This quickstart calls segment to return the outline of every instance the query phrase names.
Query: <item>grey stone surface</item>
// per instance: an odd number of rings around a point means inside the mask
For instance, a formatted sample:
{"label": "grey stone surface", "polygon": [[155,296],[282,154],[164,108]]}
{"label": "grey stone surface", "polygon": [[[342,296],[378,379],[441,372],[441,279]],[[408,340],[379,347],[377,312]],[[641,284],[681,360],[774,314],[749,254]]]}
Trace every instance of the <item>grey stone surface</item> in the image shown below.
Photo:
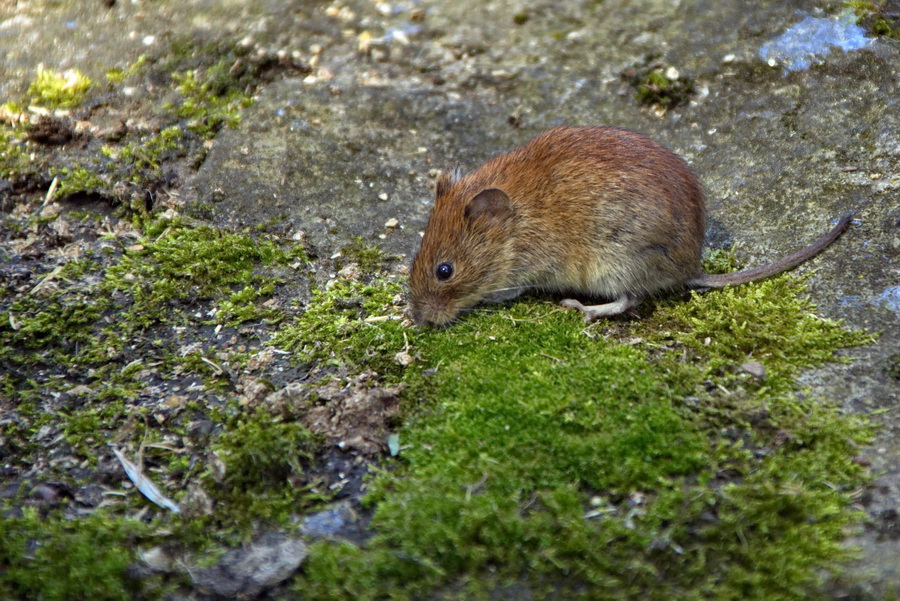
{"label": "grey stone surface", "polygon": [[338,536],[356,521],[357,517],[350,502],[343,501],[335,504],[328,509],[320,511],[305,518],[302,523],[300,531],[305,535],[314,538],[325,538]]}
{"label": "grey stone surface", "polygon": [[308,554],[307,544],[298,538],[290,538],[278,533],[266,533],[257,540],[247,545],[227,552],[218,563],[211,567],[194,570],[192,574],[194,582],[202,590],[213,594],[216,598],[233,599],[253,599],[258,597],[262,592],[279,584],[295,573]]}

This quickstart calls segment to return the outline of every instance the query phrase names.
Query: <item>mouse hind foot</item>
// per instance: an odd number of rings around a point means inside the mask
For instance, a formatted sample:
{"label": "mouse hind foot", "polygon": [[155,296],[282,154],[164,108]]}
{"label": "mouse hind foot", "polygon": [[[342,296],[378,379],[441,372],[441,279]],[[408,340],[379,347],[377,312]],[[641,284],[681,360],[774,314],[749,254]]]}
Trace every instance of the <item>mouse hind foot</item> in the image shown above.
{"label": "mouse hind foot", "polygon": [[576,309],[583,312],[585,323],[590,323],[602,317],[608,317],[621,314],[640,304],[641,299],[630,294],[626,293],[613,302],[599,305],[586,306],[574,299],[566,299],[561,301],[560,305],[567,308]]}

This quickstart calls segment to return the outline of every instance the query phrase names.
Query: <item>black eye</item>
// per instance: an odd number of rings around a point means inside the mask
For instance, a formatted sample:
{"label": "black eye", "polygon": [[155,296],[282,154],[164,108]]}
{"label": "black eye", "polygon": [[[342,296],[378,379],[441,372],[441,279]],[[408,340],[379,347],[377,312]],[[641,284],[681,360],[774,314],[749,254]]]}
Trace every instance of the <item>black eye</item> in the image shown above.
{"label": "black eye", "polygon": [[451,277],[454,272],[454,268],[452,263],[445,262],[440,264],[436,267],[435,274],[437,279],[441,281],[445,281]]}

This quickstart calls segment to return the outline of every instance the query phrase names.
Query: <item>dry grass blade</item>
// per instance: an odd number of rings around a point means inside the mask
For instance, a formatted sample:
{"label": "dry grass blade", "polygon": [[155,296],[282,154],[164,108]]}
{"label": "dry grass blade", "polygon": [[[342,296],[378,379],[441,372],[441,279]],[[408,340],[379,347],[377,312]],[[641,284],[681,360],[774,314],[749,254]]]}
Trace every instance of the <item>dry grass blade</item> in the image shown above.
{"label": "dry grass blade", "polygon": [[180,513],[180,508],[176,503],[164,495],[155,484],[144,476],[140,468],[129,460],[117,449],[113,448],[113,452],[116,456],[129,478],[143,495],[159,506],[170,510],[176,513]]}

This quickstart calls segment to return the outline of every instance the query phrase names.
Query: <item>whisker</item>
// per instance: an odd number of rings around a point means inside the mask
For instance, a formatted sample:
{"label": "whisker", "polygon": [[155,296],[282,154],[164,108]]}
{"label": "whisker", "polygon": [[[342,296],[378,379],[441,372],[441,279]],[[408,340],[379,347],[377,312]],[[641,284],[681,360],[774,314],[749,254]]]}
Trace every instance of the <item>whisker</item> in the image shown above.
{"label": "whisker", "polygon": [[486,292],[487,295],[503,292],[515,290],[526,290],[535,289],[539,287],[535,285],[518,285],[516,286],[512,286],[501,288],[493,289]]}

